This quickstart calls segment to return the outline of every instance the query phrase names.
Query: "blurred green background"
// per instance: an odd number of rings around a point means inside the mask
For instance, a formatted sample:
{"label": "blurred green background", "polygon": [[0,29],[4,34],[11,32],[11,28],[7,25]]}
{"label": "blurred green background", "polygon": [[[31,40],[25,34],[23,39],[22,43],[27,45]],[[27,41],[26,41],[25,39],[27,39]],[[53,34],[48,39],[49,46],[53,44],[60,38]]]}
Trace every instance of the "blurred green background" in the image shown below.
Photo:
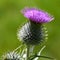
{"label": "blurred green background", "polygon": [[[18,40],[16,35],[18,27],[23,25],[26,21],[27,20],[20,12],[20,10],[24,8],[25,7],[35,7],[40,8],[52,14],[55,18],[55,20],[50,23],[47,23],[46,26],[49,32],[48,31],[49,37],[49,38],[46,44],[47,45],[45,49],[42,53],[43,54],[47,56],[51,56],[57,58],[55,59],[60,60],[60,0],[0,0],[0,56],[6,52],[9,51],[11,51],[20,45],[20,44],[19,40]],[[42,58],[41,60],[43,60]]]}

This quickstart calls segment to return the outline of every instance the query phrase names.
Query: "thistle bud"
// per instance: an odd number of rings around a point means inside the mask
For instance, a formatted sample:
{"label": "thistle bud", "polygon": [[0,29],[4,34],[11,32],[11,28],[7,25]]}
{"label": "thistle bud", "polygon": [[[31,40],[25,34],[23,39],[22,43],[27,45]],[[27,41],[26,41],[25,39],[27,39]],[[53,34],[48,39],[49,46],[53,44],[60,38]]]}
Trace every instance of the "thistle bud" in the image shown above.
{"label": "thistle bud", "polygon": [[10,52],[2,56],[2,60],[21,60],[21,59],[20,55],[15,52]]}

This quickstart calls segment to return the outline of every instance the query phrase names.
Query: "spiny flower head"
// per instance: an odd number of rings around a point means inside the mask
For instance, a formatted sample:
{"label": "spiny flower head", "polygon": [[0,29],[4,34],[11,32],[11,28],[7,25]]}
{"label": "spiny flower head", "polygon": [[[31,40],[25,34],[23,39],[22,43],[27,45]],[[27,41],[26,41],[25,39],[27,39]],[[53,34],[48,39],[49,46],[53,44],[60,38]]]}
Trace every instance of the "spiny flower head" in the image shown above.
{"label": "spiny flower head", "polygon": [[18,29],[18,31],[17,36],[20,41],[22,41],[27,44],[32,45],[36,45],[42,43],[47,37],[47,35],[46,37],[47,33],[45,29],[44,30],[45,27],[44,26],[40,26],[40,24],[38,24],[27,22],[29,23],[27,23],[20,29]]}
{"label": "spiny flower head", "polygon": [[52,16],[46,12],[45,11],[34,8],[26,8],[22,10],[23,15],[31,21],[38,23],[46,23],[52,21],[54,19],[53,16]]}
{"label": "spiny flower head", "polygon": [[29,22],[27,23],[23,26],[22,26],[21,30],[20,28],[17,34],[17,35],[19,39],[20,41],[20,39],[27,44],[34,45],[40,44],[42,42],[46,39],[47,39],[48,34],[46,32],[46,36],[45,34],[46,30],[44,30],[43,23],[46,23],[52,21],[54,19],[53,16],[52,16],[46,12],[45,11],[34,8],[25,8],[27,9],[23,9],[22,12],[24,16],[28,19],[29,19]]}
{"label": "spiny flower head", "polygon": [[16,53],[18,52],[10,52],[2,56],[2,60],[21,60],[21,58],[19,54]]}

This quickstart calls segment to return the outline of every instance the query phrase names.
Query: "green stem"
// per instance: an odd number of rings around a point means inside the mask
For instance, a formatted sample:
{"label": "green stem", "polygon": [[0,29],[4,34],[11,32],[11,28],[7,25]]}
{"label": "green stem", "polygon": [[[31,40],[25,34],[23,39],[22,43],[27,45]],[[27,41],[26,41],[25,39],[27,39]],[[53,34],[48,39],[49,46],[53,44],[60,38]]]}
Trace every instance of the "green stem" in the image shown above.
{"label": "green stem", "polygon": [[50,59],[54,59],[55,58],[44,56],[36,56],[38,57]]}
{"label": "green stem", "polygon": [[35,55],[29,60],[32,60],[37,57],[45,58],[49,59],[53,59],[53,60],[55,59],[50,57],[44,56]]}
{"label": "green stem", "polygon": [[27,60],[29,60],[29,50],[30,46],[28,44],[27,46]]}

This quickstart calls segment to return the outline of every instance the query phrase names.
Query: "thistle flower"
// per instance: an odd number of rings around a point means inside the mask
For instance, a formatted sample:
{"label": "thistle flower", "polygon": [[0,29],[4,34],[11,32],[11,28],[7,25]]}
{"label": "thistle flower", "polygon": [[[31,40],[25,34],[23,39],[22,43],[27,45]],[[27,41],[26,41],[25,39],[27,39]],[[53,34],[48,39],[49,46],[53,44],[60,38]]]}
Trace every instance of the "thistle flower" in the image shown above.
{"label": "thistle flower", "polygon": [[26,8],[22,10],[23,15],[31,21],[38,23],[46,23],[51,21],[55,18],[46,12],[42,10],[39,10],[35,8]]}
{"label": "thistle flower", "polygon": [[18,30],[18,34],[17,35],[19,39],[20,41],[20,39],[27,44],[29,44],[34,45],[39,44],[43,41],[45,41],[43,40],[48,37],[45,37],[45,36],[49,35],[46,33],[45,35],[46,30],[43,29],[46,27],[43,27],[43,23],[46,23],[52,21],[54,19],[52,15],[51,17],[48,13],[41,10],[39,10],[35,8],[28,8],[23,10],[22,11],[23,15],[30,20],[29,21],[29,22],[25,24],[22,28]]}

